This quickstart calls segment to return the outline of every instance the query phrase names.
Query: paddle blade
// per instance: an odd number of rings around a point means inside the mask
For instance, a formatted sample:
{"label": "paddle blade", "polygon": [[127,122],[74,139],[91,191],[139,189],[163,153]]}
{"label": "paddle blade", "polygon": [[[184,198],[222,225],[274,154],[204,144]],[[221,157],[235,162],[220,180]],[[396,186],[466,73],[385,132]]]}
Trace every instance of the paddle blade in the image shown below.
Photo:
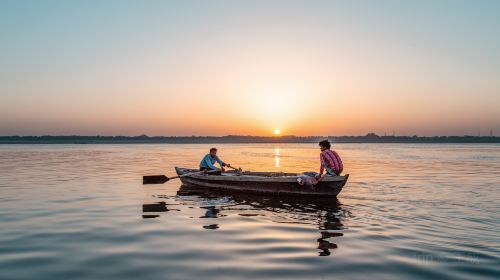
{"label": "paddle blade", "polygon": [[170,179],[164,175],[153,175],[151,176],[143,176],[143,184],[162,184],[168,181]]}

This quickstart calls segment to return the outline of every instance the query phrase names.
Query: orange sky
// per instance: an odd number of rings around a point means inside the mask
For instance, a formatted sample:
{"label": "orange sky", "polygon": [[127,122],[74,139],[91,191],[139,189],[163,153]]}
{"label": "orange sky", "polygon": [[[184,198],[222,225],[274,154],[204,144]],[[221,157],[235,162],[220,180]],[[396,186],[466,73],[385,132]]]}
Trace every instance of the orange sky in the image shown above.
{"label": "orange sky", "polygon": [[0,135],[80,134],[85,135],[221,135],[234,134],[271,135],[275,129],[281,129],[282,134],[309,135],[360,135],[369,132],[410,135],[455,135],[500,132],[500,39],[490,34],[500,34],[500,21],[493,6],[434,3],[409,2],[405,5],[387,1],[368,1],[363,4],[331,1],[317,3],[284,1],[245,3],[220,1],[211,4],[185,1],[158,3],[146,3],[121,1],[87,5],[83,2],[60,3],[57,8],[41,2],[31,2],[37,12],[31,16],[23,12],[27,3],[0,3],[0,59],[3,63],[0,69]]}

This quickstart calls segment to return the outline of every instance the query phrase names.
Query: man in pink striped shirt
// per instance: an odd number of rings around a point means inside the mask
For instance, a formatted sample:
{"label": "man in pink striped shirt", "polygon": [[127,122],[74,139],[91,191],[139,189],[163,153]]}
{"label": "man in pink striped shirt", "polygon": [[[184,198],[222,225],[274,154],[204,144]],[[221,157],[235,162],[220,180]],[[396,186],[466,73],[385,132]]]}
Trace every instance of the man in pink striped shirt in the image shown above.
{"label": "man in pink striped shirt", "polygon": [[321,150],[320,159],[321,163],[320,174],[316,177],[321,178],[325,169],[326,169],[326,175],[339,176],[343,170],[343,164],[341,159],[339,155],[334,151],[330,149],[332,144],[327,140],[322,140],[319,144]]}

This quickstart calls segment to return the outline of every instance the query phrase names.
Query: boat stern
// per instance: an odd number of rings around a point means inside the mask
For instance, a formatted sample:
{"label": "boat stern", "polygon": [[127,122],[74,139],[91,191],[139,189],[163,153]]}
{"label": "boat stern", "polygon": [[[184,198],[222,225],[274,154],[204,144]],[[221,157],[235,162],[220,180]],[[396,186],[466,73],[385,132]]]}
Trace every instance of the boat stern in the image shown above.
{"label": "boat stern", "polygon": [[176,166],[175,168],[174,166],[177,175],[181,175],[185,173],[183,172],[184,168],[181,168]]}

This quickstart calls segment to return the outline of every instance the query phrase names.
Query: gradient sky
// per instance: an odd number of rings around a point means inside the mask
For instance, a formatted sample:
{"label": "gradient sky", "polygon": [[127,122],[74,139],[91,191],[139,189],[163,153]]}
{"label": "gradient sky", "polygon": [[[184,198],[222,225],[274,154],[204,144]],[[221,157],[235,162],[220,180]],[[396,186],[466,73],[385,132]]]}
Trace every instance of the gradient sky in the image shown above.
{"label": "gradient sky", "polygon": [[420,0],[406,1],[92,1],[0,1],[0,135],[80,134],[85,135],[217,135],[236,134],[269,135],[277,128],[284,134],[307,135],[358,135],[370,132],[410,135],[454,135],[500,133],[500,1]]}

